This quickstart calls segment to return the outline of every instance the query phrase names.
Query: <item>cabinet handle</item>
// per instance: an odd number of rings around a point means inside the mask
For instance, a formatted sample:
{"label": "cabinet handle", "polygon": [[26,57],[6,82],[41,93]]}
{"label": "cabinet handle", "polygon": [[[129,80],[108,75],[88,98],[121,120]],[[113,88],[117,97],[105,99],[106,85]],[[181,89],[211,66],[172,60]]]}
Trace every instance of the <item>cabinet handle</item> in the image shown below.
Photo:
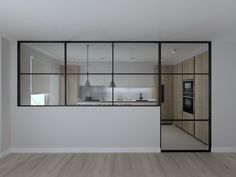
{"label": "cabinet handle", "polygon": [[164,85],[161,85],[161,101],[163,104],[165,99],[164,98],[164,93],[165,89]]}

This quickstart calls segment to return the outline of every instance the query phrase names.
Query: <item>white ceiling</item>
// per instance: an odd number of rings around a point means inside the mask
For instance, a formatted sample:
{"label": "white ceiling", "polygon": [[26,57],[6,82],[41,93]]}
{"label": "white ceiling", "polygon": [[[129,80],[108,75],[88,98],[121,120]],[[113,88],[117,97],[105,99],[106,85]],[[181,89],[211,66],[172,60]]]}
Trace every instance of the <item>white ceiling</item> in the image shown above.
{"label": "white ceiling", "polygon": [[236,0],[22,0],[0,0],[0,35],[6,37],[19,40],[213,40],[217,37],[235,33],[236,29],[236,22],[235,18],[236,14]]}

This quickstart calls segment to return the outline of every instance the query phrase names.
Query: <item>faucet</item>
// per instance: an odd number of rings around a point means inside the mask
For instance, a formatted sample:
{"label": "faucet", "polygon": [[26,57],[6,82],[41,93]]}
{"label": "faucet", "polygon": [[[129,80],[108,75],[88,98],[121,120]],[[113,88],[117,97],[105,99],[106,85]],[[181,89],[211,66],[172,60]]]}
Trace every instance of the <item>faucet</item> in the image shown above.
{"label": "faucet", "polygon": [[141,101],[143,98],[143,93],[141,91],[139,98]]}

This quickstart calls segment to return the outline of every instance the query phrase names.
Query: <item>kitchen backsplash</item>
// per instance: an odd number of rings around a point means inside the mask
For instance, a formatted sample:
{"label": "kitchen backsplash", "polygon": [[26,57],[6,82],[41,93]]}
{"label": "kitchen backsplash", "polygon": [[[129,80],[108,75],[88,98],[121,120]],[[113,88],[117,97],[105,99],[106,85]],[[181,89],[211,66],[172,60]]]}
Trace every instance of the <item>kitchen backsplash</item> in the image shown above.
{"label": "kitchen backsplash", "polygon": [[[152,87],[115,87],[114,90],[114,99],[117,100],[139,100],[140,94],[141,92],[144,100],[151,100],[155,99],[152,96]],[[93,100],[111,100],[112,98],[112,89],[111,87],[97,86],[93,86],[89,88],[87,88],[83,86],[81,86],[80,89],[79,100],[85,100],[87,96],[88,97]]]}

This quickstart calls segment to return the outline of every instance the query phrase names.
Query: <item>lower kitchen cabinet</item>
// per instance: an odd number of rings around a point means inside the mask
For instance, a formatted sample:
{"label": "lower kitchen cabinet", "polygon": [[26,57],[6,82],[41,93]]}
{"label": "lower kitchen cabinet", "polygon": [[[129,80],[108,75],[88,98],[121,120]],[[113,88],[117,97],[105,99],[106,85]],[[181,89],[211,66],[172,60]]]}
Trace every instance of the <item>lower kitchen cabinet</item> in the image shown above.
{"label": "lower kitchen cabinet", "polygon": [[183,128],[184,130],[192,135],[194,135],[194,115],[186,112],[183,112],[183,119],[187,119],[190,121],[183,121]]}
{"label": "lower kitchen cabinet", "polygon": [[207,121],[195,121],[195,137],[202,141],[203,142],[207,144],[208,144],[208,126],[209,122]]}
{"label": "lower kitchen cabinet", "polygon": [[[174,119],[176,119],[179,121],[175,121],[175,125],[178,127],[182,128],[183,124],[181,120],[182,120],[183,112],[183,85],[182,87],[183,81],[183,76],[181,75],[173,75],[173,113]],[[173,70],[174,73],[182,73],[182,63],[181,63],[174,65]]]}

